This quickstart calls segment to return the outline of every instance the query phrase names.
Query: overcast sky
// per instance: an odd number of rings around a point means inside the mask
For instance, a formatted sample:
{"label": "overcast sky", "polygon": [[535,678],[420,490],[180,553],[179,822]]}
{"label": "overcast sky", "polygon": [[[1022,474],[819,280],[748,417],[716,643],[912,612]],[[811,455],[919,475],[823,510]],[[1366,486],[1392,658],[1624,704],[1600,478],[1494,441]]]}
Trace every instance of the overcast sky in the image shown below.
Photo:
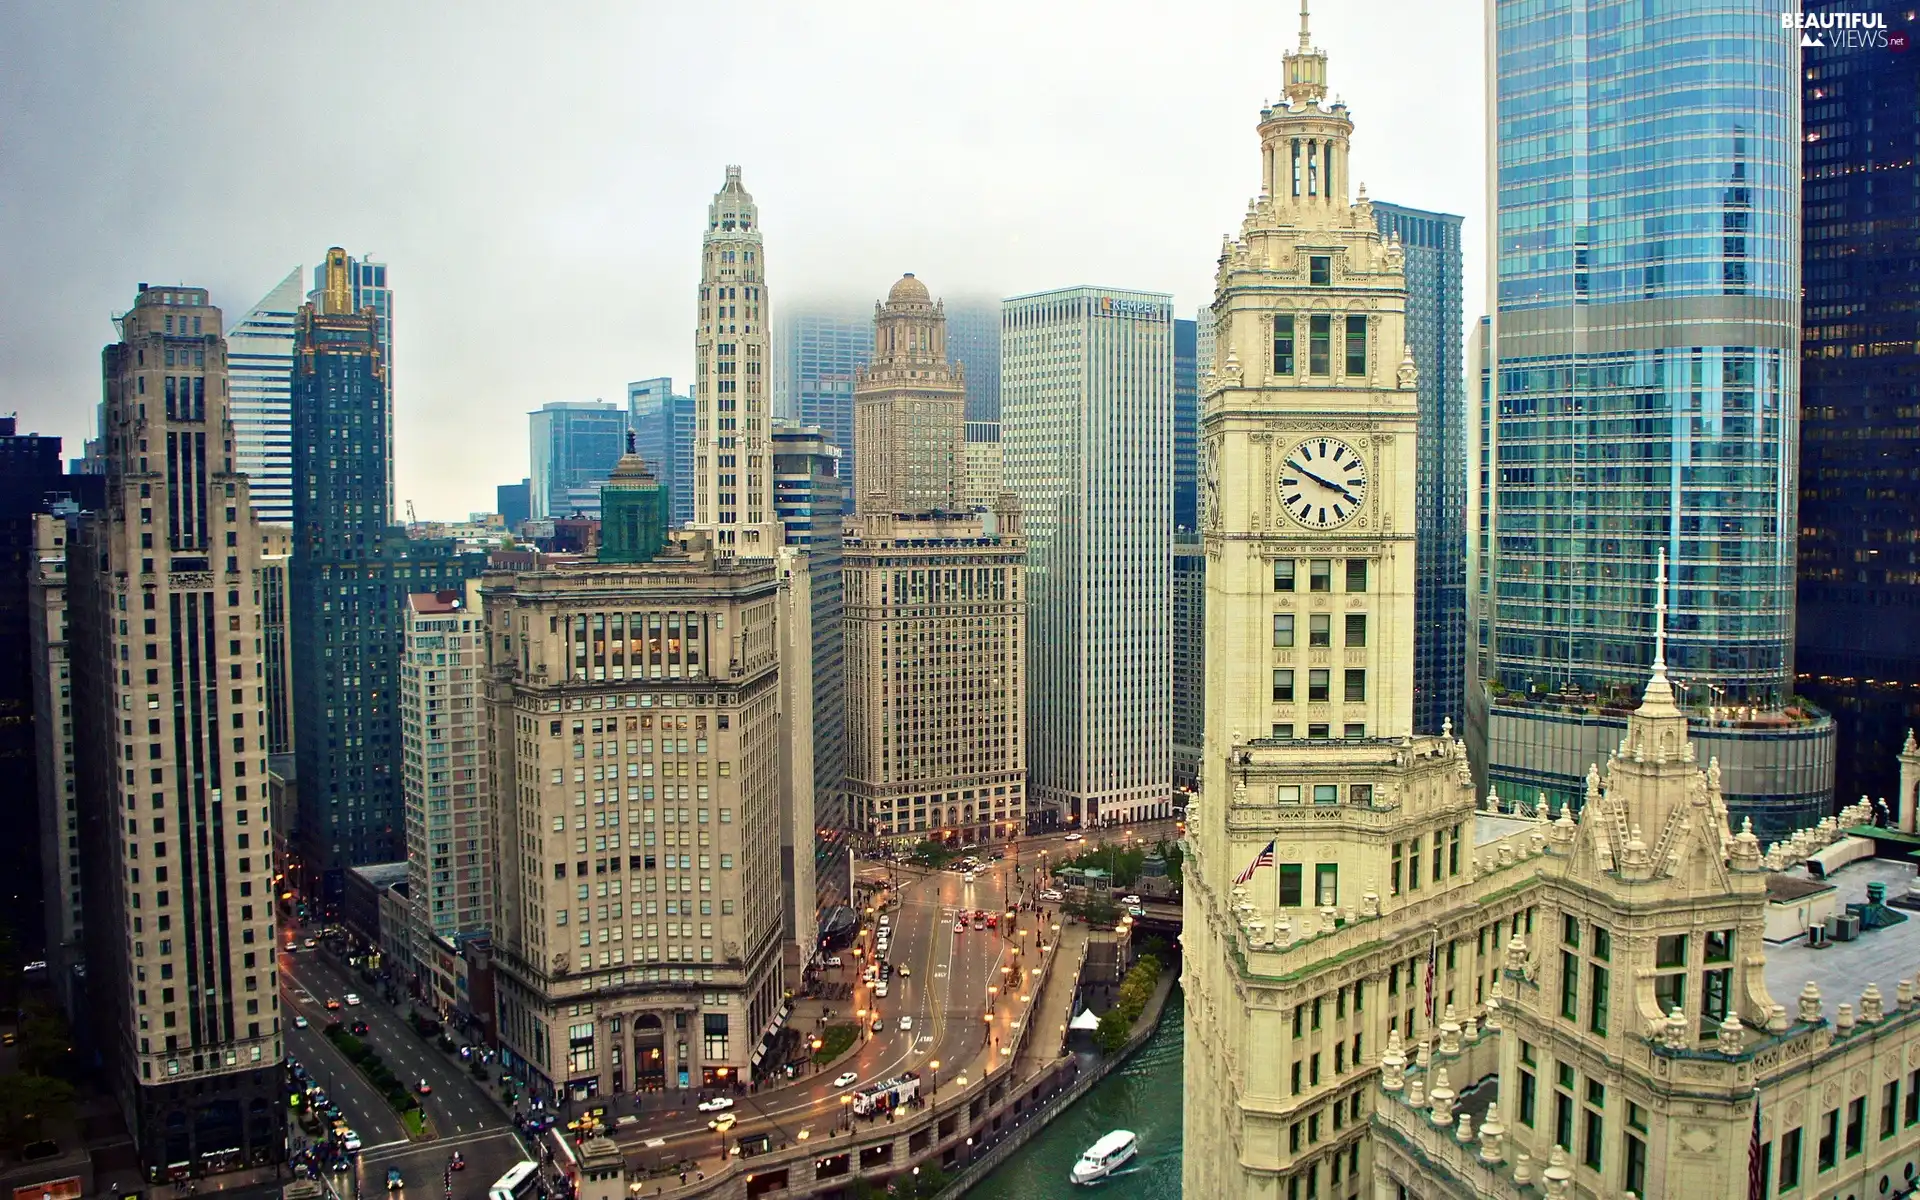
{"label": "overcast sky", "polygon": [[[1003,295],[1082,283],[1172,291],[1183,314],[1209,299],[1215,255],[1258,185],[1257,110],[1281,91],[1283,54],[1296,43],[1297,14],[1289,0],[1264,3],[713,3],[187,3],[173,4],[0,4],[0,410],[80,451],[100,397],[99,352],[141,281],[203,285],[234,320],[297,264],[310,269],[332,243],[388,263],[395,292],[397,491],[427,518],[493,508],[494,485],[526,475],[526,412],[556,398],[623,398],[628,379],[690,375],[698,249],[708,201],[733,162],[761,208],[773,305],[814,297],[874,298],[910,269],[938,295]],[[1330,54],[1330,83],[1356,119],[1354,173],[1376,199],[1465,215],[1467,322],[1481,310],[1483,193],[1481,5],[1463,0],[1315,0],[1314,40]]]}

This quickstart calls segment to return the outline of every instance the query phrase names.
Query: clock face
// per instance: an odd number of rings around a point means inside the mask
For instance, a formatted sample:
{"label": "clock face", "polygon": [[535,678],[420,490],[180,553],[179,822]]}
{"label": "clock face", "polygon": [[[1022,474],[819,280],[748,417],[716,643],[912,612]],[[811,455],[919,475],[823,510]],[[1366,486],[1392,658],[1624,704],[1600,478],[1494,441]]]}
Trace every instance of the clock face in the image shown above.
{"label": "clock face", "polygon": [[1278,494],[1282,504],[1295,521],[1310,528],[1325,529],[1343,524],[1359,512],[1368,484],[1366,468],[1358,452],[1344,442],[1331,438],[1314,438],[1298,444],[1285,458],[1279,472]]}

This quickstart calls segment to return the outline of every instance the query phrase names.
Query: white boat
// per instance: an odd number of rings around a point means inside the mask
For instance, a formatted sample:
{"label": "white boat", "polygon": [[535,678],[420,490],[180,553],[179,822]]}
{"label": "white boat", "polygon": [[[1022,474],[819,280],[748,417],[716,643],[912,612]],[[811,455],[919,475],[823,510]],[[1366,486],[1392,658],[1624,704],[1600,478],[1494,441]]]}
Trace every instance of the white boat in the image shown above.
{"label": "white boat", "polygon": [[1137,1137],[1132,1131],[1116,1130],[1105,1135],[1086,1151],[1073,1168],[1069,1177],[1074,1184],[1089,1185],[1108,1177],[1134,1158],[1137,1152]]}

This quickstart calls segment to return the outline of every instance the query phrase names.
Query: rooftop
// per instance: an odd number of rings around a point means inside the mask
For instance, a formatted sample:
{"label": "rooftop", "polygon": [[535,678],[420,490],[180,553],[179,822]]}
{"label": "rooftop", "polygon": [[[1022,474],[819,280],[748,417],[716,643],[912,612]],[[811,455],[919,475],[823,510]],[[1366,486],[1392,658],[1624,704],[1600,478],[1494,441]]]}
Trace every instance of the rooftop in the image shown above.
{"label": "rooftop", "polygon": [[[1857,1005],[1861,993],[1869,981],[1878,984],[1883,995],[1892,996],[1899,979],[1920,973],[1920,913],[1902,910],[1909,920],[1883,929],[1863,931],[1854,942],[1834,942],[1825,949],[1810,948],[1803,939],[1766,947],[1765,979],[1775,1002],[1791,1007],[1807,981],[1816,983],[1829,1007],[1843,1001]],[[1868,883],[1885,882],[1889,902],[1904,897],[1916,876],[1912,864],[1886,859],[1864,859],[1831,875],[1828,880],[1839,893],[1838,903],[1865,903]],[[1802,866],[1781,874],[1784,880],[1809,880]]]}

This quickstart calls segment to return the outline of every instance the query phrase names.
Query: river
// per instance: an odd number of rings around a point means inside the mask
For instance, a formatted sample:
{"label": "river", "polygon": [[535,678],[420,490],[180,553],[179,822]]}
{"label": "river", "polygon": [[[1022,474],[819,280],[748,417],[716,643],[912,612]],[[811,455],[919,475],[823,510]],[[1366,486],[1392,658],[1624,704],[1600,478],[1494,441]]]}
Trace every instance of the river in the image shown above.
{"label": "river", "polygon": [[[1181,1192],[1184,1013],[1182,993],[1176,988],[1169,996],[1158,1031],[1126,1064],[1095,1086],[1073,1106],[968,1193],[968,1200],[1029,1200],[1071,1196],[1097,1200],[1177,1200]],[[1068,1181],[1069,1171],[1082,1152],[1104,1134],[1116,1128],[1130,1129],[1140,1137],[1140,1154],[1133,1168],[1090,1189],[1077,1188]]]}

